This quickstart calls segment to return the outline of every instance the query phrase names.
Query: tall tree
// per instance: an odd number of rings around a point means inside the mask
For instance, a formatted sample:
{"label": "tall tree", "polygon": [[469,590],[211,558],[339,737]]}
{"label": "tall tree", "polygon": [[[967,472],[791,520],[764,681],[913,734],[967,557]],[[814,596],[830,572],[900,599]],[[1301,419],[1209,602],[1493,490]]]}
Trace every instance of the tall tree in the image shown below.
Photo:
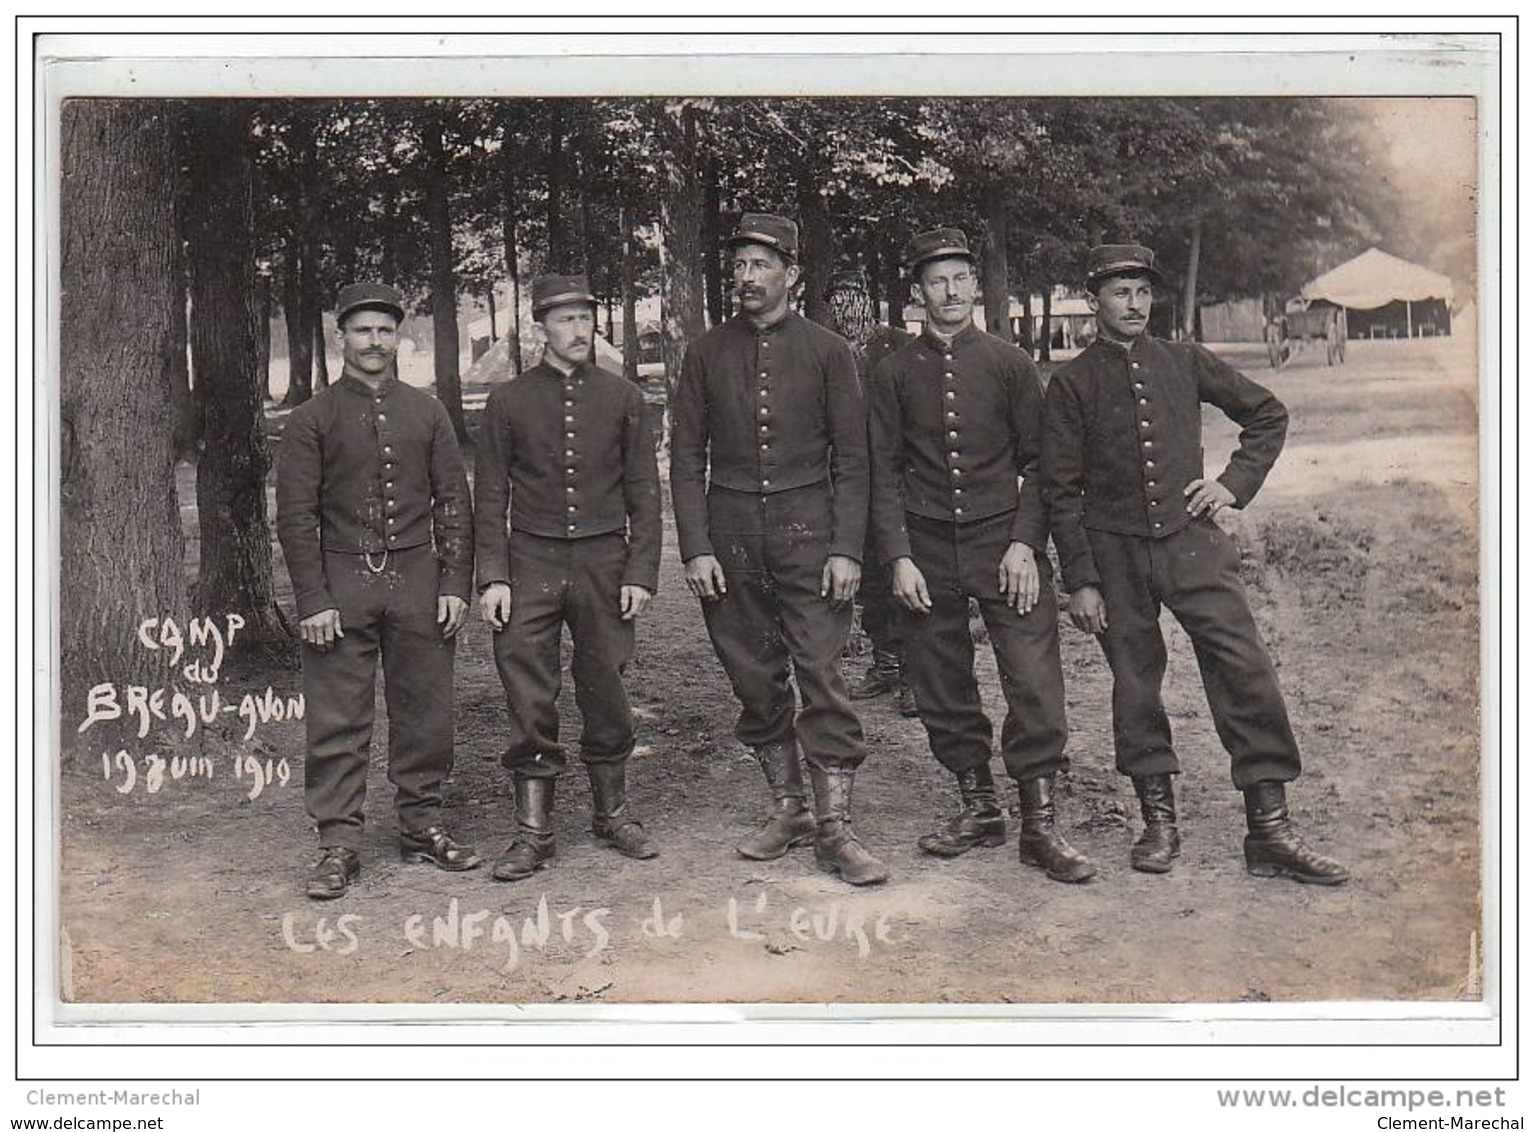
{"label": "tall tree", "polygon": [[548,263],[549,270],[565,271],[568,252],[567,227],[563,216],[566,175],[565,118],[565,105],[562,100],[554,99],[548,102],[546,173],[547,187],[546,220]]}
{"label": "tall tree", "polygon": [[426,160],[425,177],[426,212],[431,258],[431,304],[433,319],[434,365],[438,397],[447,409],[460,440],[466,438],[467,432],[463,410],[459,368],[459,343],[453,233],[449,201],[452,171],[448,160],[444,136],[444,122],[447,112],[439,102],[430,103],[422,116],[421,137]]}
{"label": "tall tree", "polygon": [[728,286],[723,269],[723,257],[720,253],[722,241],[720,164],[719,155],[710,131],[705,137],[705,153],[703,159],[703,226],[702,241],[707,315],[710,325],[718,325],[726,318],[728,309]]}
{"label": "tall tree", "polygon": [[319,278],[316,264],[319,180],[315,109],[310,103],[296,102],[293,107],[289,127],[289,145],[295,178],[295,210],[288,242],[287,273],[284,307],[289,361],[289,387],[285,402],[290,405],[300,404],[312,395],[314,362],[312,314],[319,307]]}
{"label": "tall tree", "polygon": [[203,428],[202,457],[198,463],[196,490],[200,535],[199,578],[194,606],[204,615],[243,615],[247,627],[238,640],[246,646],[288,638],[274,594],[266,488],[270,460],[265,439],[262,397],[260,299],[252,237],[253,219],[250,104],[239,100],[212,99],[193,102],[188,111],[186,240],[192,305],[191,340],[195,389]]}
{"label": "tall tree", "polygon": [[665,290],[663,294],[663,347],[668,395],[674,393],[686,344],[701,335],[705,328],[704,282],[701,268],[700,247],[702,201],[698,172],[698,119],[708,104],[685,98],[657,104],[654,115],[655,131],[666,159],[662,165],[659,188]]}
{"label": "tall tree", "polygon": [[61,551],[60,632],[65,701],[97,682],[160,684],[166,675],[162,657],[139,646],[136,629],[146,618],[185,618],[188,605],[174,471],[170,353],[176,340],[175,322],[184,318],[173,281],[176,244],[174,201],[178,172],[168,105],[160,101],[79,99],[65,102],[61,113],[60,268]]}

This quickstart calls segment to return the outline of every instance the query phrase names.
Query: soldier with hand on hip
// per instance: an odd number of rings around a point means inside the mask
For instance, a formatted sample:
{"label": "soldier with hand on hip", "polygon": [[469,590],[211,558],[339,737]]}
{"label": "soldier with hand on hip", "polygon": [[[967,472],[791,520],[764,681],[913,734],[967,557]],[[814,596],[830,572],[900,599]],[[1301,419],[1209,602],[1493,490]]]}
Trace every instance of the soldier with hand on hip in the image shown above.
{"label": "soldier with hand on hip", "polygon": [[[1307,846],[1290,820],[1284,785],[1300,775],[1300,757],[1274,667],[1249,608],[1233,542],[1214,520],[1219,511],[1251,502],[1283,448],[1288,412],[1273,394],[1196,344],[1167,343],[1147,333],[1155,285],[1162,278],[1151,250],[1138,244],[1094,246],[1088,256],[1088,299],[1099,327],[1096,341],[1054,374],[1048,391],[1043,471],[1051,524],[1075,625],[1099,638],[1113,675],[1112,710],[1116,767],[1133,781],[1145,826],[1131,851],[1131,865],[1142,872],[1167,873],[1181,849],[1171,777],[1180,770],[1160,692],[1168,658],[1159,620],[1163,606],[1171,610],[1192,641],[1218,736],[1229,754],[1233,783],[1244,795],[1248,829],[1244,849],[1248,872],[1328,886],[1348,880],[1346,868]],[[1241,427],[1238,446],[1219,476],[1205,475],[1201,415],[1204,404],[1213,404]]]}

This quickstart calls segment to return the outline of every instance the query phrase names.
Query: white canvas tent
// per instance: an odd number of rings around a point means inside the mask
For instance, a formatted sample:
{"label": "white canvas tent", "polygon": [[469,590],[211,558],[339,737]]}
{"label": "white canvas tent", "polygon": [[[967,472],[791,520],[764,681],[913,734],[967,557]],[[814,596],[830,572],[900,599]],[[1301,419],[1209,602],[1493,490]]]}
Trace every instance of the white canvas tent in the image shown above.
{"label": "white canvas tent", "polygon": [[1305,284],[1300,293],[1305,303],[1328,302],[1358,314],[1348,320],[1352,336],[1415,336],[1448,332],[1448,309],[1453,299],[1453,282],[1447,277],[1379,250],[1374,247]]}

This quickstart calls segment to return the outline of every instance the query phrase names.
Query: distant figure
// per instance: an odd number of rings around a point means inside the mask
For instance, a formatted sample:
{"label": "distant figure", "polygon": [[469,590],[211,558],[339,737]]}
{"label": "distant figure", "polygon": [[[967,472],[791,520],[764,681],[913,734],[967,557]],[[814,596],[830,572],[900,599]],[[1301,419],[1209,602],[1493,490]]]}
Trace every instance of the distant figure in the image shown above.
{"label": "distant figure", "polygon": [[[871,523],[862,558],[863,572],[856,598],[861,609],[861,625],[872,647],[872,660],[861,678],[849,688],[852,700],[860,701],[895,692],[895,707],[903,716],[912,717],[918,713],[904,674],[902,627],[899,607],[892,594],[888,566],[878,559]],[[873,301],[861,270],[838,271],[832,278],[826,298],[832,314],[832,326],[850,345],[866,392],[875,366],[912,339],[909,333],[877,322]]]}
{"label": "distant figure", "polygon": [[491,868],[496,880],[515,881],[530,876],[556,855],[551,819],[556,782],[566,766],[556,703],[561,683],[561,631],[568,624],[574,648],[571,672],[583,723],[580,752],[591,781],[594,836],[630,858],[653,858],[657,852],[627,804],[626,767],[636,741],[634,719],[622,676],[634,652],[634,625],[657,588],[661,535],[661,509],[655,451],[638,387],[592,364],[596,302],[584,275],[543,275],[532,281],[532,314],[545,342],[544,359],[514,380],[497,385],[487,401],[478,443],[474,508],[482,618],[492,627],[495,660],[507,697],[510,737],[502,762],[513,774],[517,834]]}
{"label": "distant figure", "polygon": [[[728,240],[740,313],[687,345],[673,410],[671,478],[679,544],[688,586],[699,599],[714,648],[742,705],[736,735],[754,750],[775,799],[775,811],[761,829],[736,847],[744,857],[765,861],[813,840],[818,864],[855,886],[885,881],[887,868],[861,845],[853,830],[851,810],[854,776],[868,751],[840,669],[840,655],[849,635],[868,514],[867,415],[851,349],[840,337],[789,310],[789,292],[798,280],[798,225],[780,216],[746,213]],[[808,764],[816,811],[806,810],[800,746]],[[795,687],[804,705],[796,717]]]}
{"label": "distant figure", "polygon": [[302,642],[306,721],[305,802],[318,828],[322,853],[306,884],[311,899],[339,898],[359,875],[364,802],[374,715],[374,673],[381,657],[389,725],[388,775],[395,788],[402,857],[453,871],[472,869],[481,862],[471,847],[456,843],[443,825],[441,789],[453,765],[453,666],[455,637],[464,620],[473,574],[470,498],[460,448],[447,412],[436,398],[400,382],[396,365],[398,330],[405,316],[399,292],[374,282],[343,287],[335,315],[344,368],[338,380],[292,411],[283,433],[276,489],[278,534],[292,580]]}
{"label": "distant figure", "polygon": [[1007,712],[1002,728],[1001,756],[1020,798],[1019,860],[1060,882],[1082,882],[1095,875],[1095,866],[1068,842],[1056,826],[1056,775],[1067,768],[1067,729],[1055,597],[1046,552],[1048,528],[1037,475],[1043,396],[1037,369],[1026,353],[975,325],[972,317],[978,290],[974,259],[962,230],[944,227],[914,235],[905,256],[914,298],[927,308],[923,334],[876,367],[873,386],[874,525],[881,558],[890,564],[893,592],[906,612],[907,676],[935,758],[957,778],[962,811],[917,843],[925,851],[945,858],[1005,843],[1005,822],[990,766],[992,726],[982,707],[968,614],[971,599],[979,605],[996,659]]}
{"label": "distant figure", "polygon": [[[1231,759],[1233,782],[1244,793],[1248,828],[1244,849],[1248,872],[1331,886],[1348,880],[1346,868],[1308,847],[1290,821],[1283,785],[1300,775],[1300,758],[1275,670],[1246,601],[1236,547],[1212,517],[1225,507],[1243,507],[1253,499],[1283,447],[1288,413],[1274,395],[1196,344],[1168,344],[1146,333],[1155,284],[1161,279],[1152,250],[1133,244],[1096,246],[1089,252],[1088,299],[1100,331],[1096,342],[1055,373],[1049,386],[1043,464],[1044,488],[1074,624],[1098,637],[1113,673],[1113,721],[1117,769],[1132,778],[1145,826],[1131,851],[1131,866],[1148,873],[1168,873],[1181,848],[1171,777],[1180,770],[1160,692],[1167,658],[1159,617],[1163,604],[1176,616],[1193,643],[1217,732]],[[1217,478],[1204,475],[1201,405],[1214,404],[1241,427],[1239,446]]]}

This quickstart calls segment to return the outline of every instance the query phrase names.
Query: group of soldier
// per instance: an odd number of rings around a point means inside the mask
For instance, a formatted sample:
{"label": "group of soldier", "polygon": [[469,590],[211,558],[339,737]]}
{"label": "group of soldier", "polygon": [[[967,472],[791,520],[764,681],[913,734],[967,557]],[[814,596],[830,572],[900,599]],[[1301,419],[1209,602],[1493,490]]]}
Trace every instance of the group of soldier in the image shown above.
{"label": "group of soldier", "polygon": [[[1329,885],[1347,880],[1345,868],[1307,845],[1290,819],[1284,787],[1301,769],[1281,690],[1240,584],[1237,550],[1213,516],[1251,501],[1282,448],[1288,415],[1274,395],[1197,345],[1163,342],[1145,332],[1159,270],[1150,249],[1130,243],[1091,248],[1086,281],[1099,335],[1044,388],[1030,355],[976,326],[977,264],[962,230],[941,227],[910,239],[904,265],[926,317],[915,337],[877,325],[861,279],[838,274],[828,296],[837,334],[791,309],[800,274],[798,225],[785,217],[747,212],[726,242],[739,312],[688,344],[671,405],[670,485],[684,575],[740,708],[735,734],[756,756],[773,798],[769,816],[736,845],[741,857],[769,861],[811,844],[818,865],[856,886],[885,881],[889,869],[859,841],[852,822],[854,777],[869,752],[854,700],[888,692],[921,721],[936,759],[955,777],[961,809],[917,844],[943,858],[1006,842],[1007,811],[991,769],[992,731],[977,684],[970,609],[977,606],[994,652],[1006,709],[998,746],[1006,775],[1016,782],[1019,860],[1062,882],[1086,882],[1097,869],[1062,833],[1055,782],[1069,764],[1056,590],[1046,546],[1053,537],[1073,624],[1098,637],[1111,670],[1115,767],[1132,780],[1144,821],[1129,858],[1137,871],[1168,873],[1180,849],[1172,780],[1179,767],[1160,691],[1167,657],[1158,614],[1169,608],[1192,640],[1216,727],[1246,807],[1245,862],[1250,873]],[[473,498],[454,431],[440,402],[400,381],[394,363],[404,300],[391,287],[365,282],[342,289],[336,312],[343,376],[289,415],[278,473],[278,532],[292,578],[303,648],[307,741],[304,796],[322,848],[305,888],[312,899],[338,898],[358,878],[376,669],[381,658],[389,720],[389,766],[403,858],[458,872],[482,863],[443,823],[442,786],[453,764],[453,643],[477,596],[506,695],[515,833],[490,867],[495,880],[526,879],[555,858],[552,806],[565,763],[557,707],[565,625],[596,838],[631,859],[658,852],[626,796],[636,722],[623,683],[638,620],[659,584],[662,503],[654,446],[639,388],[593,365],[596,300],[582,275],[541,275],[530,287],[544,358],[490,394],[477,440]],[[1239,445],[1218,477],[1204,475],[1200,406],[1212,403],[1240,425]],[[874,648],[871,670],[850,687],[839,669],[858,599]]]}

